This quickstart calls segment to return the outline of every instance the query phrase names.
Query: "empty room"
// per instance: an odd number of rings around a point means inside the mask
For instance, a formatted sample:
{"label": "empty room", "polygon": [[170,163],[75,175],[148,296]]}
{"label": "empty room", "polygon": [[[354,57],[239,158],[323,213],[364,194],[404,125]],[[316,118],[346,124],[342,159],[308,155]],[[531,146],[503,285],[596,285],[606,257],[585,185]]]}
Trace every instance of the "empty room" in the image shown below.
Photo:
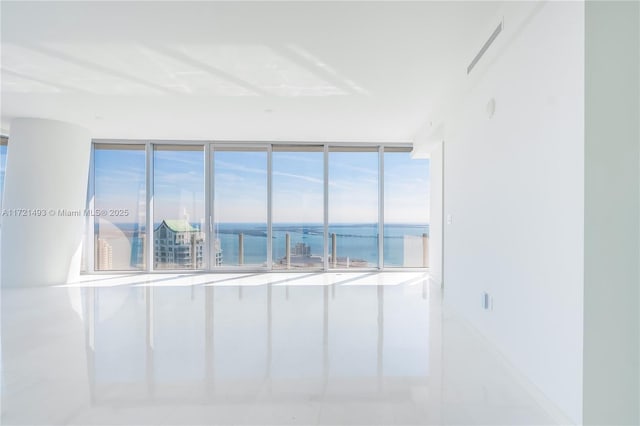
{"label": "empty room", "polygon": [[13,425],[640,425],[640,2],[627,1],[1,1],[0,218],[1,423]]}

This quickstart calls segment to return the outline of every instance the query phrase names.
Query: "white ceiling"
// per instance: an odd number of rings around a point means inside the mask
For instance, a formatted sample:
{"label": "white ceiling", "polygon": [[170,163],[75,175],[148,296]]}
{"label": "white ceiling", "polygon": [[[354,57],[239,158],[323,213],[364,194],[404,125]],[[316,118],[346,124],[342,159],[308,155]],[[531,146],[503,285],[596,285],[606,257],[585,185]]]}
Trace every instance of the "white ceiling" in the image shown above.
{"label": "white ceiling", "polygon": [[326,141],[366,141],[405,142],[410,140],[455,83],[466,75],[466,67],[498,21],[499,4],[495,2],[175,2],[1,2],[2,129],[8,130],[12,117],[43,117],[71,122],[90,128],[95,138]]}

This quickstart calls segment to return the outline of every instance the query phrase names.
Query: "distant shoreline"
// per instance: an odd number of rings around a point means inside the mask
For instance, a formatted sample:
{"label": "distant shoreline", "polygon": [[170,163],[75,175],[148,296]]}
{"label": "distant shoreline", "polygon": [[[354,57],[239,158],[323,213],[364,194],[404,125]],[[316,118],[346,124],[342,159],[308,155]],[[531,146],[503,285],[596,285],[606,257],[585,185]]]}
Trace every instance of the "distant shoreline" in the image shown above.
{"label": "distant shoreline", "polygon": [[[324,228],[324,223],[314,223],[274,222],[271,229],[278,230],[289,230],[292,228],[300,229],[301,228],[305,229]],[[228,227],[232,226],[240,228],[252,228],[257,229],[262,228],[266,229],[266,223],[244,222],[223,222],[215,224],[216,227]],[[344,228],[348,227],[371,228],[377,228],[379,223],[338,223],[334,224],[329,224],[329,228]],[[385,223],[384,227],[420,228],[429,227],[429,223]],[[146,224],[141,224],[134,222],[108,222],[111,224],[120,228],[136,228],[134,227],[144,228]],[[191,222],[192,226],[198,227],[201,222]],[[161,225],[161,221],[154,223],[154,227]],[[100,225],[100,221],[96,220],[96,227]]]}

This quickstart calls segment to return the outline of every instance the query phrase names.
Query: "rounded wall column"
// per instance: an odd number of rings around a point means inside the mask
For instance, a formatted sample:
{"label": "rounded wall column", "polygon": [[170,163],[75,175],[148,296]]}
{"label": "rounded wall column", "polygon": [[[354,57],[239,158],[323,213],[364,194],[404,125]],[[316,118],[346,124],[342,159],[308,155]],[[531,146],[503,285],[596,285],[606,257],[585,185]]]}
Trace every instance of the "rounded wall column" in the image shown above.
{"label": "rounded wall column", "polygon": [[2,221],[1,262],[2,287],[39,286],[60,284],[79,275],[82,246],[91,145],[91,138],[88,130],[71,124],[51,120],[26,118],[12,120],[8,147]]}

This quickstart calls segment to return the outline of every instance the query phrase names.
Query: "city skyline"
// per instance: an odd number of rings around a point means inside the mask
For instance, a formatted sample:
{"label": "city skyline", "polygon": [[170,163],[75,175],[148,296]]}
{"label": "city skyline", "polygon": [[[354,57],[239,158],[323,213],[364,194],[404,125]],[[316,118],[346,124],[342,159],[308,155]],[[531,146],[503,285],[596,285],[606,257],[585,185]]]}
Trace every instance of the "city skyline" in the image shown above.
{"label": "city skyline", "polygon": [[[410,152],[387,152],[384,156],[384,175],[380,176],[378,150],[329,150],[327,163],[328,191],[325,198],[325,155],[321,147],[287,150],[281,147],[271,153],[271,203],[272,243],[266,239],[268,222],[268,151],[264,149],[216,149],[211,157],[212,181],[210,197],[213,205],[211,235],[205,215],[205,203],[210,200],[205,193],[205,156],[203,146],[156,145],[153,151],[153,247],[156,259],[170,269],[176,247],[159,250],[162,221],[186,222],[202,233],[202,238],[214,238],[223,256],[219,260],[226,265],[246,264],[265,265],[270,243],[274,265],[280,265],[287,251],[286,245],[305,244],[313,256],[324,256],[323,239],[326,200],[329,232],[338,234],[336,258],[341,265],[377,265],[379,258],[378,234],[380,179],[384,181],[384,264],[388,266],[414,266],[419,261],[409,256],[423,250],[422,236],[428,234],[429,210],[429,159],[411,159]],[[146,155],[143,145],[105,148],[98,145],[95,151],[95,209],[129,209],[129,216],[99,217],[94,231],[99,238],[113,243],[113,262],[124,267],[139,267],[147,221]],[[294,264],[322,264],[316,257],[293,260]],[[244,263],[238,254],[241,238],[244,234]]]}

